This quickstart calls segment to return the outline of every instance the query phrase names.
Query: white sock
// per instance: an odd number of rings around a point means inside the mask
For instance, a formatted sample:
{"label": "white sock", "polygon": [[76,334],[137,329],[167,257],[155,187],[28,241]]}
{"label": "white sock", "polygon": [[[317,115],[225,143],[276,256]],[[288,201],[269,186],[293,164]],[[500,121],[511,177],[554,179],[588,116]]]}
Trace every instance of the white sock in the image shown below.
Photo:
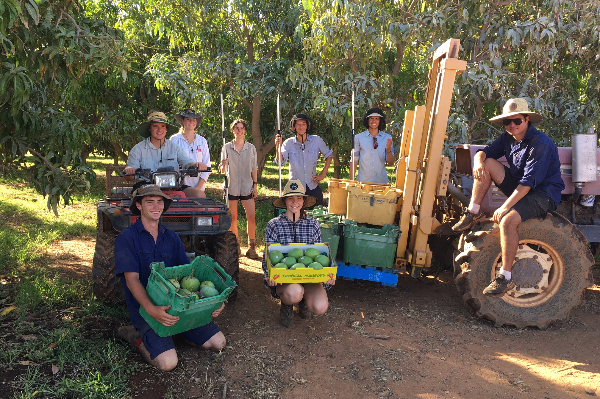
{"label": "white sock", "polygon": [[500,270],[500,274],[502,274],[506,279],[510,281],[511,279],[512,273],[509,271],[505,271],[505,270],[501,268]]}
{"label": "white sock", "polygon": [[468,209],[468,211],[474,214],[476,214],[478,213],[480,209],[480,205],[470,202],[470,203],[467,209]]}

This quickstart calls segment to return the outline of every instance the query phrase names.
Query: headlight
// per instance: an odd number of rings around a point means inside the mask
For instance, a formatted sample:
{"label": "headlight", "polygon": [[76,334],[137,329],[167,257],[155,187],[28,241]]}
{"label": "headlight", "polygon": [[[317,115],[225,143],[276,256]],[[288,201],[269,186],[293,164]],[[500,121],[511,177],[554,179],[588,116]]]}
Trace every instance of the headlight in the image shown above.
{"label": "headlight", "polygon": [[212,224],[212,217],[198,217],[196,220],[197,226],[211,226]]}
{"label": "headlight", "polygon": [[161,174],[159,175],[155,174],[154,177],[154,183],[161,188],[176,188],[177,186],[177,177],[175,173],[170,173],[168,174]]}

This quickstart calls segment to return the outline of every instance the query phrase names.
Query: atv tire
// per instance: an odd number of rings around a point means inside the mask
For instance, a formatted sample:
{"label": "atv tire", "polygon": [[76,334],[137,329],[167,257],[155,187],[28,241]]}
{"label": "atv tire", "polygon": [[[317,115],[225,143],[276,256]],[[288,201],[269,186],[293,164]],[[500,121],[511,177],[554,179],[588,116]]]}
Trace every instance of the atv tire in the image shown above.
{"label": "atv tire", "polygon": [[96,298],[108,305],[114,305],[124,301],[124,293],[120,279],[115,274],[114,245],[116,237],[119,233],[113,228],[109,218],[102,212],[103,205],[101,202],[98,206],[98,214],[97,231],[95,251],[93,259],[93,266],[92,270],[93,280],[93,292]]}
{"label": "atv tire", "polygon": [[494,322],[496,326],[511,325],[521,329],[530,326],[543,329],[553,322],[567,317],[570,310],[581,303],[585,289],[593,284],[591,269],[594,260],[582,233],[566,219],[559,214],[549,213],[545,217],[527,220],[518,226],[519,244],[513,267],[513,281],[516,286],[500,298],[487,297],[482,291],[496,275],[501,266],[500,231],[498,225],[492,222],[485,222],[477,225],[470,231],[461,236],[458,253],[454,261],[455,283],[466,304],[476,312],[478,316],[486,318]]}

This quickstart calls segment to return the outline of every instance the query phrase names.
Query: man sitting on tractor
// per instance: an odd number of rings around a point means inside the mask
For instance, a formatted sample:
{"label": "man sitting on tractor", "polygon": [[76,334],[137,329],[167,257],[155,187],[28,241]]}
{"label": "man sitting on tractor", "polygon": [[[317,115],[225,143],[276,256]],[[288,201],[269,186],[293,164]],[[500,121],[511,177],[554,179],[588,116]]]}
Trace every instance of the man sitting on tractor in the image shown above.
{"label": "man sitting on tractor", "polygon": [[[132,325],[119,328],[118,333],[122,338],[134,346],[146,362],[162,371],[171,371],[178,363],[173,337],[159,337],[139,313],[140,305],[152,317],[168,328],[178,322],[179,317],[171,315],[166,312],[171,306],[155,306],[147,294],[146,289],[151,271],[150,266],[152,262],[164,262],[166,268],[190,263],[178,234],[166,228],[159,222],[161,216],[171,205],[172,199],[161,191],[159,186],[148,184],[134,191],[130,209],[132,214],[140,217],[136,222],[117,236],[115,243],[115,274],[121,277],[127,306]],[[224,335],[214,323],[209,324],[181,333],[181,337],[189,344],[211,350],[218,351],[224,348],[226,343]],[[224,304],[212,313],[213,318],[221,314]]]}
{"label": "man sitting on tractor", "polygon": [[[511,288],[511,272],[519,241],[517,229],[520,223],[529,219],[544,216],[547,212],[555,210],[561,199],[561,191],[565,188],[560,171],[560,164],[557,147],[548,136],[536,129],[533,125],[543,120],[540,114],[529,111],[527,102],[524,98],[508,99],[504,106],[502,114],[489,120],[496,125],[504,125],[506,132],[475,155],[473,168],[474,184],[471,200],[467,211],[452,229],[456,231],[464,231],[470,228],[485,216],[479,208],[492,182],[509,198],[495,211],[491,219],[499,224],[502,252],[502,266],[497,276],[483,292],[486,296],[501,297]],[[503,156],[507,159],[508,167],[497,161]]]}
{"label": "man sitting on tractor", "polygon": [[[127,166],[124,171],[127,174],[132,175],[138,168],[149,169],[155,173],[160,167],[173,167],[176,171],[180,165],[185,168],[192,166],[196,166],[200,171],[206,170],[208,166],[200,162],[196,162],[188,156],[186,151],[181,147],[170,140],[165,139],[178,131],[177,127],[168,123],[165,114],[161,112],[153,111],[148,116],[147,121],[141,124],[138,129],[138,133],[146,139],[132,148],[128,155]],[[179,189],[185,193],[187,197],[205,197],[204,192],[200,189],[183,184]],[[137,183],[133,188],[135,190],[144,183]],[[133,180],[133,175],[129,177]]]}

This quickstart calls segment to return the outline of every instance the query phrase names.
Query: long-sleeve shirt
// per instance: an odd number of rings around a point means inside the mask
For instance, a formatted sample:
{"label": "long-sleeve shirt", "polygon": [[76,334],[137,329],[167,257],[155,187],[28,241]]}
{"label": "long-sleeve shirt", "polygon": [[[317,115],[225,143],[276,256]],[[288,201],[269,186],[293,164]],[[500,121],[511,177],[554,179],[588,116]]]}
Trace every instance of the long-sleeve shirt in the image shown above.
{"label": "long-sleeve shirt", "polygon": [[176,171],[179,166],[183,167],[188,164],[197,162],[188,156],[185,150],[169,140],[165,140],[159,149],[152,144],[149,137],[132,148],[128,155],[127,166],[132,167],[136,169],[141,168],[156,171],[161,167],[173,167]]}
{"label": "long-sleeve shirt", "polygon": [[[316,170],[319,154],[323,154],[323,158],[329,158],[333,156],[333,150],[329,149],[323,140],[319,136],[311,135],[307,135],[305,142],[301,143],[294,136],[284,141],[281,150],[283,160],[282,165],[289,160],[290,166],[289,180],[300,180],[304,186],[311,190],[315,189],[318,185],[312,182],[312,177],[316,175]],[[279,164],[276,156],[275,163]]]}
{"label": "long-sleeve shirt", "polygon": [[[182,133],[177,133],[169,139],[185,150],[194,161],[203,163],[209,167],[211,167],[210,154],[207,141],[205,138],[197,134],[195,134],[194,142],[190,143],[184,138]],[[186,176],[183,183],[191,187],[196,187],[201,177],[206,183],[211,172],[202,172],[196,177]]]}
{"label": "long-sleeve shirt", "polygon": [[[363,182],[388,183],[388,178],[386,168],[386,146],[387,140],[392,138],[389,134],[379,131],[377,135],[377,139],[378,147],[374,148],[374,139],[368,130],[356,135],[354,141],[354,149],[351,162],[359,162],[357,181]],[[393,146],[391,150],[393,152]]]}
{"label": "long-sleeve shirt", "polygon": [[531,189],[543,193],[552,199],[555,205],[559,205],[561,198],[561,192],[565,187],[560,171],[560,162],[557,148],[550,138],[532,125],[528,128],[526,136],[517,143],[509,133],[505,132],[493,142],[483,149],[487,157],[498,159],[505,156],[508,163],[511,175],[519,180],[519,184],[531,187]]}

